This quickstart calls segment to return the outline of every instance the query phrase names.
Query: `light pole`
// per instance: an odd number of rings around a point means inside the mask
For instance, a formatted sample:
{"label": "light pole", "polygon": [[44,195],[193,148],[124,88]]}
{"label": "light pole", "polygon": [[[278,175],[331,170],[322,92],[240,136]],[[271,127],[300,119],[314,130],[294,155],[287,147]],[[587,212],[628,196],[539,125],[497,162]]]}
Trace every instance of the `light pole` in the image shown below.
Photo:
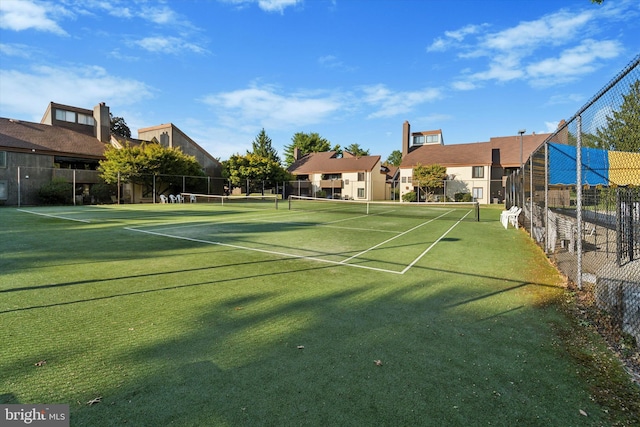
{"label": "light pole", "polygon": [[521,129],[517,132],[520,136],[520,164],[521,186],[521,194],[520,207],[523,208],[524,206],[524,181],[523,158],[523,135],[526,131],[526,129]]}

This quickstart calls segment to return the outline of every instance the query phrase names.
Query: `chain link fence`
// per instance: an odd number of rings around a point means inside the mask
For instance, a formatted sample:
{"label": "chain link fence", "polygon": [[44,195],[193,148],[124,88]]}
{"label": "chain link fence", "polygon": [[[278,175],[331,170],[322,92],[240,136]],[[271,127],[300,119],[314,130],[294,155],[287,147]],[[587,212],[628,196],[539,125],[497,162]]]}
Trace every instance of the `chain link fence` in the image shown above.
{"label": "chain link fence", "polygon": [[523,169],[508,177],[506,207],[516,206],[523,209],[519,221],[576,288],[597,314],[596,324],[609,326],[604,329],[615,342],[638,347],[640,338],[640,54],[567,122],[561,122],[558,128],[527,160]]}

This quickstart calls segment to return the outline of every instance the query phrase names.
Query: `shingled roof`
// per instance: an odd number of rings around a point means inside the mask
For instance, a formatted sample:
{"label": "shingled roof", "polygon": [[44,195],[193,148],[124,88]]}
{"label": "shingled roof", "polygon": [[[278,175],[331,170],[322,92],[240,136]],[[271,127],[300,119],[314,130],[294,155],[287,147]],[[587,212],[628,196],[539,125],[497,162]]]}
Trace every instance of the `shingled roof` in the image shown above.
{"label": "shingled roof", "polygon": [[[488,165],[507,167],[515,167],[520,165],[520,135],[504,137],[492,137],[489,142],[482,142],[462,144],[444,145],[437,144],[420,146],[404,156],[400,168],[406,168],[413,167],[419,164],[423,165],[438,164],[448,167],[475,165],[479,166]],[[523,157],[525,161],[533,150],[540,146],[550,134],[532,134],[523,136]],[[498,159],[493,157],[493,149],[500,149]],[[494,159],[498,163],[494,165]]]}
{"label": "shingled roof", "polygon": [[58,155],[102,159],[107,145],[99,141],[95,137],[62,127],[4,118],[0,118],[0,148],[18,152],[36,152],[41,154]]}
{"label": "shingled roof", "polygon": [[306,175],[316,173],[339,173],[365,171],[372,171],[376,165],[380,160],[380,156],[345,156],[337,159],[335,151],[308,153],[294,162],[287,170],[296,175]]}

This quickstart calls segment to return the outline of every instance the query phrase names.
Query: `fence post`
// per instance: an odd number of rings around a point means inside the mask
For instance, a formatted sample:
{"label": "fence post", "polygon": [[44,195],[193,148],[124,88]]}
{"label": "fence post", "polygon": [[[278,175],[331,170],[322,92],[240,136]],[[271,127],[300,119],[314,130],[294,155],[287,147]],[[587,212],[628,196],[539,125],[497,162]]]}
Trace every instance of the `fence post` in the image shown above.
{"label": "fence post", "polygon": [[544,216],[545,224],[544,240],[545,248],[545,253],[549,253],[550,250],[549,245],[549,181],[549,168],[548,145],[548,141],[544,143],[545,149],[545,158],[544,162],[545,170],[545,184],[544,182],[545,199],[544,205],[545,211]]}
{"label": "fence post", "polygon": [[17,204],[19,208],[21,205],[21,181],[20,177],[21,173],[21,168],[19,165],[17,168],[17,185],[18,189],[17,200]]}
{"label": "fence post", "polygon": [[582,208],[582,155],[581,151],[582,145],[582,120],[581,115],[576,116],[577,133],[577,142],[576,163],[577,167],[576,176],[576,181],[577,185],[576,192],[576,211],[577,233],[577,277],[576,277],[578,289],[582,290]]}
{"label": "fence post", "polygon": [[533,218],[534,214],[533,207],[533,200],[534,196],[533,187],[534,189],[533,182],[533,151],[529,158],[530,180],[530,209],[529,228],[530,236],[535,239],[533,231]]}
{"label": "fence post", "polygon": [[73,205],[76,206],[76,197],[75,193],[76,185],[76,171],[77,170],[73,169],[72,174],[72,191]]}

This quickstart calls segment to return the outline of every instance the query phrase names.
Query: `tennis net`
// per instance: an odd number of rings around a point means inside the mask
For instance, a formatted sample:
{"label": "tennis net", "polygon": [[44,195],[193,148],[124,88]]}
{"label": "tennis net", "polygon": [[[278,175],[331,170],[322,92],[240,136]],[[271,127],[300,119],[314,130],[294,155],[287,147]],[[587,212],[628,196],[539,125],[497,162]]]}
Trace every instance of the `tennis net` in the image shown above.
{"label": "tennis net", "polygon": [[480,212],[478,202],[395,202],[373,201],[362,201],[327,199],[315,198],[291,195],[288,200],[290,210],[300,210],[316,212],[324,212],[367,215],[414,217],[427,219],[438,218],[456,219],[474,221],[480,221]]}
{"label": "tennis net", "polygon": [[276,209],[278,208],[279,196],[275,195],[259,195],[237,196],[215,195],[188,193],[182,193],[185,203],[207,203],[221,205],[227,205],[241,207]]}

